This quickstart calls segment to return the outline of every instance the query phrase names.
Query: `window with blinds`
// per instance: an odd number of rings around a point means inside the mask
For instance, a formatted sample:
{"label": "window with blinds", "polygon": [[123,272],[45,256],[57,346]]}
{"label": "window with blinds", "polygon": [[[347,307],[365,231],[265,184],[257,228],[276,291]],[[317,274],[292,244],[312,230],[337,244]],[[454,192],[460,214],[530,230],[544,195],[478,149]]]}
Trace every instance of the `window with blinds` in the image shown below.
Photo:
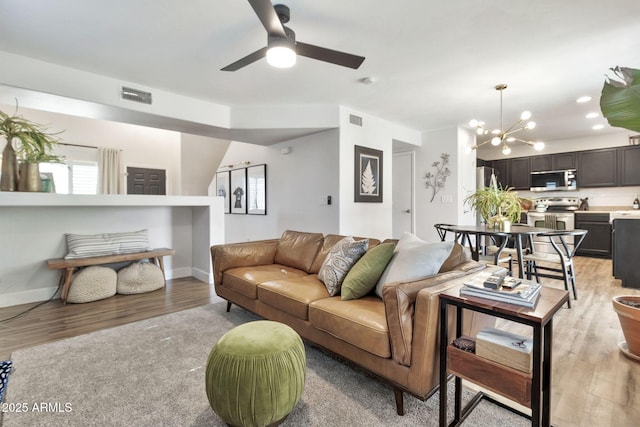
{"label": "window with blinds", "polygon": [[65,164],[51,163],[46,163],[40,164],[40,171],[43,173],[51,173],[53,177],[53,187],[52,191],[59,194],[97,194],[98,174],[98,163],[89,161],[69,161]]}

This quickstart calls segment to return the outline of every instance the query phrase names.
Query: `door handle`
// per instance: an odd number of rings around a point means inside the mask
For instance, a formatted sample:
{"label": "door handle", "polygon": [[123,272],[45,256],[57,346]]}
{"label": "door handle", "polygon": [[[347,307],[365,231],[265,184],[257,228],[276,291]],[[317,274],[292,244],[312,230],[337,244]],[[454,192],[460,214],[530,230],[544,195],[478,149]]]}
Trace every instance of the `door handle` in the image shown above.
{"label": "door handle", "polygon": [[412,210],[408,209],[403,212],[407,213],[411,213],[411,211]]}

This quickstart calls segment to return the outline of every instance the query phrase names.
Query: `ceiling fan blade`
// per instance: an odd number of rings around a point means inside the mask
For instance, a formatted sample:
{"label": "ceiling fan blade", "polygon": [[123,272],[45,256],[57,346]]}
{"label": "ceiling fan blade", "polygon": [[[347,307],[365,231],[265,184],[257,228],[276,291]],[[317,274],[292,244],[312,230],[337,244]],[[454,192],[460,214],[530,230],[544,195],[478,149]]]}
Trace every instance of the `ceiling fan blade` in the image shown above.
{"label": "ceiling fan blade", "polygon": [[270,0],[248,0],[264,27],[269,35],[274,35],[282,37],[286,37],[285,31],[283,26]]}
{"label": "ceiling fan blade", "polygon": [[358,69],[359,67],[365,59],[365,57],[355,55],[316,46],[300,42],[296,42],[296,54],[311,58],[354,69]]}
{"label": "ceiling fan blade", "polygon": [[221,71],[235,71],[261,59],[266,56],[267,46],[260,49],[231,64],[221,69]]}

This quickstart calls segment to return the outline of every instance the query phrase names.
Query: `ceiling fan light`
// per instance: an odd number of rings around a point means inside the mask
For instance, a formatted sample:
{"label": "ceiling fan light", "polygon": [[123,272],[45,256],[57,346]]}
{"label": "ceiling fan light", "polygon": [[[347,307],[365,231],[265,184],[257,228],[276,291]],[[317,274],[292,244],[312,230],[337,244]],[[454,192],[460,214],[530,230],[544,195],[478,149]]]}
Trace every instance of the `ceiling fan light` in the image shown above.
{"label": "ceiling fan light", "polygon": [[533,148],[538,151],[542,151],[543,150],[545,146],[544,142],[538,141],[534,143]]}
{"label": "ceiling fan light", "polygon": [[523,111],[520,117],[522,121],[523,120],[527,120],[531,118],[532,114],[530,111]]}
{"label": "ceiling fan light", "polygon": [[497,146],[500,145],[502,139],[496,136],[491,139],[491,143],[493,146]]}
{"label": "ceiling fan light", "polygon": [[266,58],[268,63],[272,66],[279,68],[290,68],[296,64],[296,55],[295,51],[288,46],[277,45],[270,47],[267,51]]}

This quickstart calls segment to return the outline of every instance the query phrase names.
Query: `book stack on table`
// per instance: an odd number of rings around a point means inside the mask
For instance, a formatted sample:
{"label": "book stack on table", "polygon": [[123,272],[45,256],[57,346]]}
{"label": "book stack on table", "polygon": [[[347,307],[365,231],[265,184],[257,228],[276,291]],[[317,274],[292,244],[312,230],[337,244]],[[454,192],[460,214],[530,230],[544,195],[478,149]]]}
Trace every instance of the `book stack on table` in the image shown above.
{"label": "book stack on table", "polygon": [[466,281],[460,290],[460,295],[481,298],[532,308],[536,305],[541,289],[541,285],[531,281],[508,277],[501,277],[495,274],[489,273],[480,273],[472,277]]}

